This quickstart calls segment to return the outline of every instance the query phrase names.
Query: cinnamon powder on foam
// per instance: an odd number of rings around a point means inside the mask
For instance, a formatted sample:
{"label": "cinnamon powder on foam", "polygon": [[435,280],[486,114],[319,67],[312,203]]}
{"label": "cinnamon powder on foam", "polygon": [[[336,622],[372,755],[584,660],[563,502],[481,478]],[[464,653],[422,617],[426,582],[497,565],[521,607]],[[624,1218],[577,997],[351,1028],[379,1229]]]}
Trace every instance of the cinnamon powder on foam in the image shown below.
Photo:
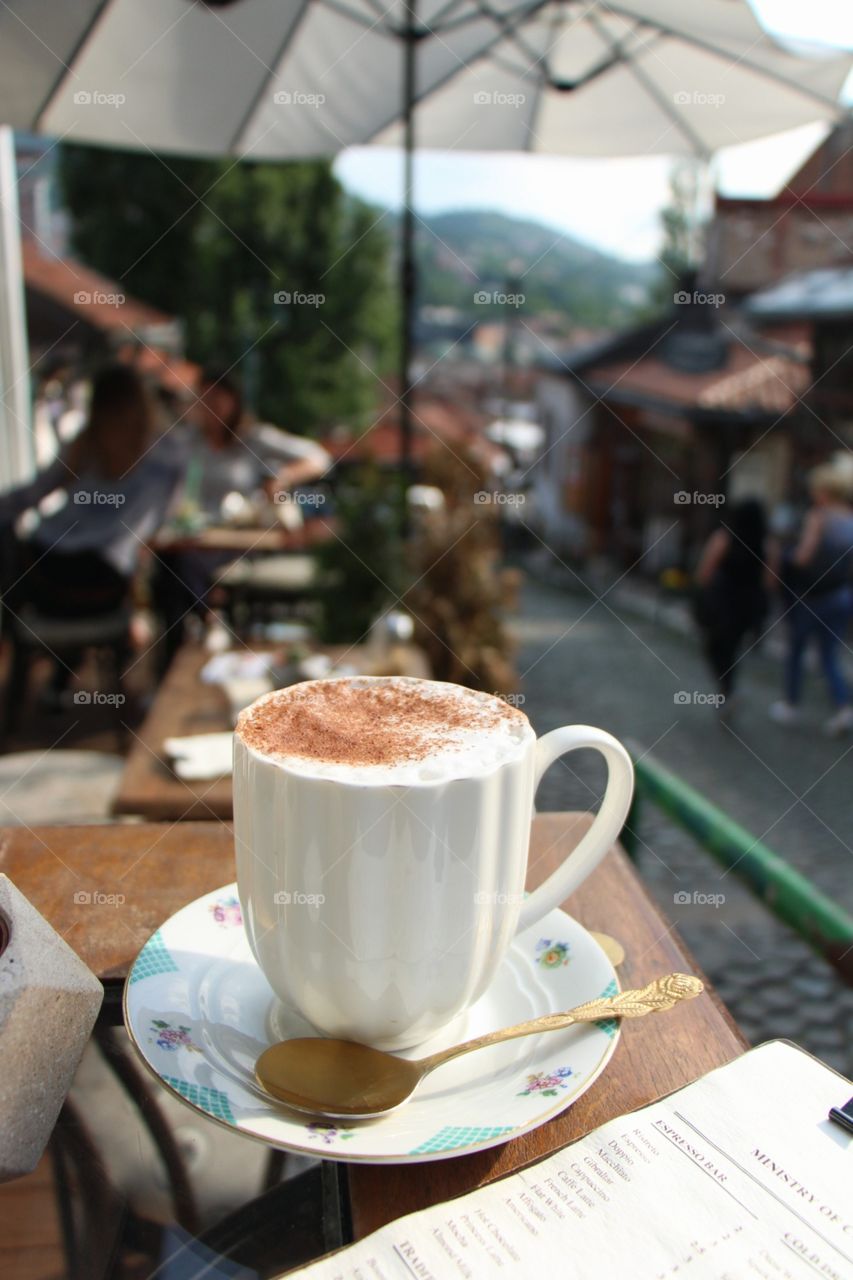
{"label": "cinnamon powder on foam", "polygon": [[267,756],[295,758],[356,766],[387,766],[423,760],[437,750],[452,749],[471,733],[527,724],[526,715],[493,696],[479,696],[466,690],[445,693],[431,684],[428,692],[415,684],[376,685],[349,680],[328,680],[293,686],[260,702],[241,714],[237,730],[244,744]]}

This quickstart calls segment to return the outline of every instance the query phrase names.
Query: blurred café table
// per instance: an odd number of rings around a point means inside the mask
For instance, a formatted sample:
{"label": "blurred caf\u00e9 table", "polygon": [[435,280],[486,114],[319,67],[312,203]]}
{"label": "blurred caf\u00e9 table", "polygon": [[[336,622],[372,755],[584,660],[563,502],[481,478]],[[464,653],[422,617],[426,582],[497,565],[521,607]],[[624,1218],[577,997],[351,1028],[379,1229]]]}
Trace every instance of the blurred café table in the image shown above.
{"label": "blurred caf\u00e9 table", "polygon": [[[112,809],[114,815],[132,815],[154,821],[229,819],[232,815],[232,787],[230,773],[217,775],[206,777],[190,778],[178,776],[165,745],[173,739],[190,739],[197,735],[217,735],[231,731],[234,716],[223,684],[204,682],[201,673],[212,657],[201,645],[187,643],[178,650],[139,729],[131,734],[129,753]],[[312,661],[322,658],[322,674],[391,674],[430,678],[431,673],[425,652],[413,644],[399,644],[389,651],[384,663],[365,645],[323,647],[312,655]],[[259,682],[254,691],[256,696],[272,685]],[[210,749],[223,749],[214,739]]]}
{"label": "blurred caf\u00e9 table", "polygon": [[[451,1159],[407,1165],[334,1164],[320,1158],[280,1154],[189,1111],[138,1065],[121,1025],[121,986],[138,951],[164,920],[192,899],[234,881],[233,833],[224,822],[75,827],[8,828],[2,842],[2,868],[106,985],[106,997],[99,1025],[45,1159],[33,1175],[0,1188],[0,1272],[5,1280],[150,1275],[273,1277],[350,1242],[407,1213],[458,1196],[537,1162],[605,1122],[649,1103],[739,1055],[747,1045],[713,989],[663,1019],[625,1023],[614,1057],[600,1078],[572,1106],[537,1129],[499,1147]],[[617,845],[565,905],[585,927],[611,934],[626,950],[618,971],[624,987],[638,987],[667,971],[697,972],[696,964],[673,926],[652,902],[624,852]],[[586,813],[544,813],[534,817],[528,887],[535,888],[576,845],[592,820]],[[97,893],[112,896],[112,906],[92,907]]]}
{"label": "blurred caf\u00e9 table", "polygon": [[253,622],[268,621],[282,606],[310,611],[319,585],[320,573],[315,551],[335,537],[335,519],[315,518],[288,525],[267,515],[252,524],[206,524],[195,527],[172,524],[163,527],[149,542],[149,548],[164,566],[166,572],[181,578],[181,557],[190,555],[210,564],[210,575],[221,597],[218,607],[232,629],[244,636]]}
{"label": "blurred caf\u00e9 table", "polygon": [[311,549],[331,540],[335,535],[334,520],[323,519],[306,520],[300,527],[288,528],[276,521],[252,525],[230,525],[226,524],[208,525],[195,530],[166,526],[151,539],[149,545],[158,554],[186,550],[198,550],[222,553],[232,553],[235,557],[239,556]]}

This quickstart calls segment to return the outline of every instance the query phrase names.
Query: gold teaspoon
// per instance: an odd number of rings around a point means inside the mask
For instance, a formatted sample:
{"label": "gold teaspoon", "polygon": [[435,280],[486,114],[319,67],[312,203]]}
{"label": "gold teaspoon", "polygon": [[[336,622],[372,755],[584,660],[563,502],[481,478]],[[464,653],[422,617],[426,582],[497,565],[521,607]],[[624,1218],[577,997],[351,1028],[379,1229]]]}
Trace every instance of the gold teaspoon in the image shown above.
{"label": "gold teaspoon", "polygon": [[668,1010],[680,1001],[693,998],[703,991],[703,983],[695,976],[673,973],[655,980],[643,988],[588,1002],[570,1011],[547,1015],[477,1037],[419,1060],[409,1060],[354,1042],[316,1037],[292,1039],[275,1044],[262,1053],[255,1064],[256,1081],[269,1094],[297,1110],[332,1118],[366,1118],[384,1115],[406,1102],[426,1075],[456,1057],[515,1038],[566,1028],[574,1024],[613,1018],[634,1018]]}

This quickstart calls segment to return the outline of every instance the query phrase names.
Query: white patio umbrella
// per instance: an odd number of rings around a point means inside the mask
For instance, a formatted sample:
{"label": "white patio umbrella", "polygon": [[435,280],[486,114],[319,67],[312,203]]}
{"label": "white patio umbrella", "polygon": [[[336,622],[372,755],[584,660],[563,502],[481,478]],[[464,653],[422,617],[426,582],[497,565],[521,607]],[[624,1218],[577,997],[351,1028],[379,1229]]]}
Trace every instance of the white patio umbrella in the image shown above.
{"label": "white patio umbrella", "polygon": [[0,10],[0,122],[81,142],[202,155],[223,153],[257,160],[317,156],[368,143],[403,144],[406,150],[404,265],[403,422],[408,422],[412,224],[411,161],[416,113],[419,146],[471,150],[514,150],[578,155],[711,154],[715,149],[838,115],[837,98],[852,59],[815,50],[811,57],[782,48],[762,30],[745,0],[379,0],[64,0],[3,0]]}
{"label": "white patio umbrella", "polygon": [[330,154],[353,144],[400,142],[404,100],[402,42],[415,45],[419,145],[444,148],[519,150],[580,155],[699,154],[832,115],[851,60],[846,56],[796,57],[764,33],[745,0],[411,0],[234,0],[224,5],[175,0],[5,0],[0,10],[0,121],[74,140],[175,152],[279,158]]}

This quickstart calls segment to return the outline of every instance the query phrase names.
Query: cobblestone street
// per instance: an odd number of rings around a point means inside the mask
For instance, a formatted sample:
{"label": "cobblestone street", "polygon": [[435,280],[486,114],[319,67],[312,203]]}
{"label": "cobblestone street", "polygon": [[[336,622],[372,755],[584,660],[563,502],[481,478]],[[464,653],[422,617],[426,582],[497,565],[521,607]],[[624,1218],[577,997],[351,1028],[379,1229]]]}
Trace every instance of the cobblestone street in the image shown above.
{"label": "cobblestone street", "polygon": [[[520,613],[512,622],[525,709],[539,734],[561,724],[585,722],[603,727],[655,759],[701,792],[853,913],[853,853],[850,846],[853,739],[827,739],[820,724],[827,714],[825,694],[815,675],[809,678],[804,725],[784,730],[769,721],[766,708],[779,694],[779,663],[766,654],[750,653],[741,670],[740,701],[730,728],[720,724],[715,708],[700,700],[715,690],[694,640],[623,611],[614,600],[543,584],[528,577]],[[853,990],[842,983],[833,970],[688,835],[647,802],[640,814],[638,863],[642,875],[669,918],[675,922],[752,1043],[779,1036],[793,1039],[849,1075],[853,1070]],[[551,768],[536,800],[540,809],[589,808],[603,788],[603,764],[586,751]]]}

